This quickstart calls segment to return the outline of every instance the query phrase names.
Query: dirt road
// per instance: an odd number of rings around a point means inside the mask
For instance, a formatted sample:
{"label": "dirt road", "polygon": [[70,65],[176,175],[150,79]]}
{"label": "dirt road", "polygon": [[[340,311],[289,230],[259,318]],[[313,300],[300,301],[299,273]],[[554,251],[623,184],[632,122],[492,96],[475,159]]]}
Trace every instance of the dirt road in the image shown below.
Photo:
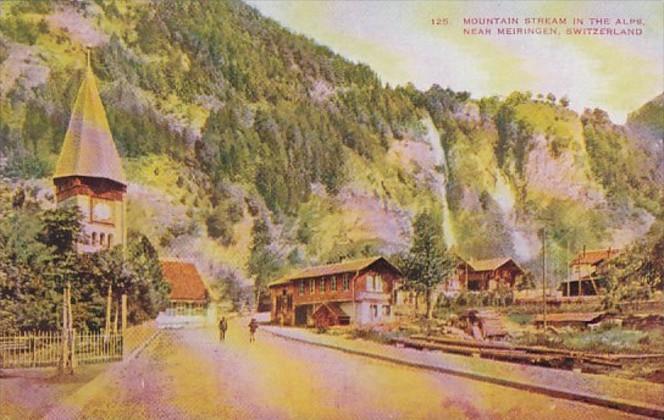
{"label": "dirt road", "polygon": [[117,369],[109,376],[110,382],[94,392],[82,411],[85,418],[119,418],[202,419],[221,418],[244,419],[348,419],[531,418],[560,420],[567,418],[630,418],[620,412],[465,379],[382,362],[285,340],[259,330],[256,343],[250,344],[245,320],[233,320],[224,343],[219,343],[215,330],[194,329],[165,331],[137,358]]}

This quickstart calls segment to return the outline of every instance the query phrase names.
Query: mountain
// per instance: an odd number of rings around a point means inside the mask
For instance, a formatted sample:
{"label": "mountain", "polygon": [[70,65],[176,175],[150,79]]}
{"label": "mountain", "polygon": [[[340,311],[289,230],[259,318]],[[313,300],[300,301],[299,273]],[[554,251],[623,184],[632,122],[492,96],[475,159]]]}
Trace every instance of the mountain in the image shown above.
{"label": "mountain", "polygon": [[389,255],[408,249],[413,216],[423,209],[434,209],[443,227],[447,244],[463,256],[478,258],[511,255],[535,269],[541,245],[538,230],[547,226],[553,273],[564,275],[569,255],[583,246],[621,246],[645,234],[653,223],[662,220],[662,191],[653,157],[642,146],[632,120],[657,124],[649,109],[636,113],[627,127],[613,125],[603,110],[588,110],[580,115],[567,108],[567,100],[516,92],[505,98],[478,98],[435,85],[423,92],[410,85],[395,87],[383,84],[369,66],[347,60],[304,36],[293,34],[239,1],[207,2],[105,0],[66,2],[45,1],[0,3],[0,169],[6,183],[28,182],[46,188],[64,137],[73,100],[83,74],[86,45],[92,48],[92,62],[116,145],[123,159],[128,182],[130,228],[144,232],[164,255],[195,258],[201,271],[223,288],[250,283],[249,263],[258,220],[266,219],[271,251],[284,271],[293,266],[379,252]]}
{"label": "mountain", "polygon": [[646,151],[653,159],[657,171],[656,175],[659,182],[664,183],[664,92],[629,115],[627,121],[627,126],[636,142],[639,147]]}

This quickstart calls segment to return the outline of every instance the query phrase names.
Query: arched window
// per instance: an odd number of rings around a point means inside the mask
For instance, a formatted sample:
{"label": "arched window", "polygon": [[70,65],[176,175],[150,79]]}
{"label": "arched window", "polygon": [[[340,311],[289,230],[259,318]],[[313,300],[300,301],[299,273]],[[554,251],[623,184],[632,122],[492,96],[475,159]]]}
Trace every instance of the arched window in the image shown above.
{"label": "arched window", "polygon": [[99,239],[99,243],[102,247],[105,246],[105,241],[106,237],[105,233],[100,233]]}
{"label": "arched window", "polygon": [[97,243],[97,233],[95,232],[93,232],[91,236],[92,244],[92,245],[96,245]]}
{"label": "arched window", "polygon": [[111,248],[113,245],[113,234],[109,234],[108,237],[108,245],[107,243],[108,248]]}

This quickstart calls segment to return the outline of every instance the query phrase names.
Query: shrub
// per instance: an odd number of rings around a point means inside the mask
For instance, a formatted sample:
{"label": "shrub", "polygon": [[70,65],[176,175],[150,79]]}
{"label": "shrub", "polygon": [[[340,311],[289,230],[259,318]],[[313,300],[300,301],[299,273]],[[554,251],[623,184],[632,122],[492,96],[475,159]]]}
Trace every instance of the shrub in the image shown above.
{"label": "shrub", "polygon": [[391,343],[395,337],[395,334],[393,333],[381,331],[373,328],[368,328],[358,327],[360,328],[355,328],[350,331],[350,337],[354,339],[362,339],[387,344]]}
{"label": "shrub", "polygon": [[208,234],[212,239],[218,239],[226,246],[230,245],[233,240],[233,231],[232,226],[217,210],[206,217],[206,223]]}

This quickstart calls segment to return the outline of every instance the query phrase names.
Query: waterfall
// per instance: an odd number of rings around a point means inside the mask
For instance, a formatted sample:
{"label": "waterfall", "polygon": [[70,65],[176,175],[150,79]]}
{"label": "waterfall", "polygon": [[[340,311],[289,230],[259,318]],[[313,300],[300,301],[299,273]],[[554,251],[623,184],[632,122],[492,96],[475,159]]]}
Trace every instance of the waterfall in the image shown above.
{"label": "waterfall", "polygon": [[515,199],[515,195],[506,178],[502,172],[497,172],[496,177],[496,182],[494,192],[492,195],[494,199],[503,213],[504,214],[512,214],[514,210]]}
{"label": "waterfall", "polygon": [[534,257],[533,249],[537,249],[533,245],[531,238],[524,232],[517,227],[516,219],[515,204],[516,200],[514,191],[503,173],[498,169],[496,169],[495,177],[496,181],[492,195],[502,213],[505,224],[509,230],[515,252],[517,257],[522,260],[529,260]]}
{"label": "waterfall", "polygon": [[440,135],[429,116],[421,121],[426,130],[424,137],[431,147],[435,165],[436,167],[441,169],[440,173],[436,172],[434,183],[434,187],[440,198],[443,210],[443,225],[442,225],[445,242],[448,248],[453,247],[457,243],[453,228],[451,214],[449,210],[447,195],[447,187],[446,189],[447,179],[446,175],[447,169],[447,164],[444,151],[440,141]]}

